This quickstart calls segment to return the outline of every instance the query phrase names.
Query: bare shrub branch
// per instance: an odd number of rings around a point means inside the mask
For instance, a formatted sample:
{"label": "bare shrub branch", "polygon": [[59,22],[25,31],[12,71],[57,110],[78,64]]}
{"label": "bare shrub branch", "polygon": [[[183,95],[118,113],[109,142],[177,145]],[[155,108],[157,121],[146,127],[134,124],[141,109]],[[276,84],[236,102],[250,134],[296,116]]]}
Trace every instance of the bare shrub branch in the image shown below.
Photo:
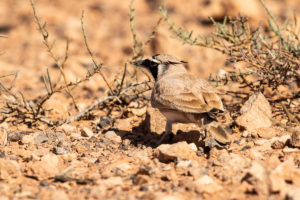
{"label": "bare shrub branch", "polygon": [[[276,91],[280,85],[288,86],[293,82],[299,82],[300,60],[299,62],[300,50],[299,32],[297,35],[295,31],[295,24],[289,23],[285,23],[281,28],[278,24],[277,20],[267,8],[262,0],[261,1],[269,16],[269,29],[275,34],[265,34],[259,24],[255,29],[251,29],[248,22],[248,18],[240,15],[236,17],[225,17],[223,23],[216,22],[213,18],[210,18],[215,28],[215,32],[208,37],[196,38],[192,37],[193,31],[188,32],[184,28],[175,26],[170,20],[167,11],[164,7],[160,7],[160,12],[170,29],[174,34],[176,39],[180,40],[185,44],[193,45],[211,48],[226,54],[230,63],[243,62],[249,64],[241,71],[232,71],[223,78],[215,77],[211,77],[210,81],[226,84],[230,81],[235,81],[240,83],[242,87],[247,87],[254,91],[264,91],[264,89],[269,87]],[[257,79],[250,84],[248,84],[245,77],[251,75]]]}
{"label": "bare shrub branch", "polygon": [[[109,96],[100,99],[95,102],[87,108],[76,115],[68,118],[64,123],[70,123],[74,121],[78,121],[88,115],[90,115],[93,110],[104,105],[108,106],[110,110],[118,106],[125,107],[129,103],[125,100],[131,97],[128,97],[132,95],[135,96],[131,98],[135,99],[139,97],[139,96],[147,91],[151,90],[151,86],[148,84],[152,82],[150,78],[146,73],[148,80],[141,82],[136,82],[136,68],[134,68],[134,72],[130,77],[130,73],[128,73],[128,65],[138,58],[142,58],[144,53],[144,49],[154,38],[158,28],[163,18],[160,18],[155,26],[152,31],[149,37],[145,42],[139,41],[138,38],[135,27],[134,20],[135,15],[133,5],[134,0],[131,0],[129,7],[129,17],[130,27],[132,35],[133,40],[132,51],[132,57],[127,60],[124,65],[123,71],[120,75],[120,77],[115,76],[114,81],[114,87],[110,87],[110,85],[105,81],[110,89]],[[94,58],[93,54],[88,45],[87,39],[84,27],[83,21],[84,15],[83,11],[81,20],[82,26],[82,30],[86,47],[89,53],[93,63],[95,67],[102,67],[102,64],[98,65]],[[134,94],[128,94],[129,91]],[[110,113],[110,111],[107,112]]]}
{"label": "bare shrub branch", "polygon": [[[69,43],[67,39],[66,44],[66,51],[65,56],[63,61],[61,62],[60,58],[54,54],[53,49],[55,45],[55,38],[51,43],[49,40],[49,33],[47,29],[47,25],[45,21],[44,24],[40,19],[37,14],[36,8],[33,0],[30,0],[34,15],[35,22],[38,26],[38,29],[41,34],[43,38],[43,43],[46,47],[48,52],[55,62],[55,63],[58,67],[63,78],[65,85],[65,89],[67,93],[71,98],[76,109],[77,110],[79,110],[74,97],[71,93],[71,92],[68,86],[68,81],[64,71],[64,66],[68,58],[68,51]],[[51,93],[47,95],[52,95]],[[49,96],[48,100],[50,98]],[[56,83],[55,86],[57,85]]]}
{"label": "bare shrub branch", "polygon": [[134,2],[134,0],[131,0],[131,1],[129,5],[129,14],[130,29],[132,34],[133,42],[132,51],[133,55],[131,59],[133,61],[143,57],[144,52],[144,48],[155,38],[155,35],[162,20],[162,18],[159,18],[155,26],[153,27],[152,32],[146,41],[144,42],[138,40],[136,31],[136,27],[134,23],[135,15],[135,10],[133,6]]}
{"label": "bare shrub branch", "polygon": [[81,24],[82,32],[86,48],[89,54],[94,66],[94,71],[96,71],[100,74],[108,88],[109,88],[110,92],[113,93],[112,89],[104,75],[101,71],[101,69],[103,65],[102,63],[98,64],[97,63],[91,50],[90,49],[89,45],[88,44],[86,32],[84,26],[84,18],[85,14],[83,10],[82,13],[81,20]]}
{"label": "bare shrub branch", "polygon": [[[46,73],[42,76],[46,94],[34,100],[27,100],[24,94],[20,92],[15,94],[12,90],[15,81],[17,77],[17,73],[3,76],[1,77],[15,76],[11,83],[10,87],[5,87],[0,81],[0,92],[7,94],[6,99],[2,102],[6,105],[1,108],[1,122],[8,118],[14,118],[12,120],[15,124],[24,123],[30,126],[39,121],[47,124],[50,126],[55,126],[80,120],[86,116],[91,115],[93,110],[97,108],[107,108],[108,110],[107,115],[110,115],[112,109],[116,108],[126,109],[131,100],[138,100],[145,99],[144,93],[151,90],[151,80],[148,75],[148,80],[141,82],[135,81],[136,73],[133,77],[129,69],[130,65],[135,59],[143,57],[145,47],[147,47],[154,38],[157,31],[158,27],[162,20],[160,18],[148,38],[143,42],[137,40],[137,35],[133,21],[134,19],[134,15],[133,0],[130,6],[130,25],[134,40],[132,50],[133,48],[133,56],[124,62],[123,69],[116,77],[113,84],[109,84],[106,78],[102,72],[103,63],[98,63],[93,53],[88,44],[88,40],[85,28],[84,27],[84,11],[82,12],[81,23],[83,38],[86,48],[93,64],[93,70],[88,69],[85,77],[72,82],[68,80],[64,70],[67,61],[69,57],[68,53],[69,47],[69,43],[67,39],[66,44],[65,54],[62,59],[54,53],[55,41],[56,40],[50,41],[49,34],[46,24],[39,17],[33,0],[30,0],[33,11],[34,19],[42,38],[44,44],[50,56],[54,61],[60,72],[57,78],[53,78],[48,68],[46,69]],[[108,96],[100,99],[95,102],[82,111],[79,111],[71,91],[83,82],[87,81],[97,73],[102,77],[109,91]],[[71,98],[75,107],[78,112],[75,116],[71,116],[61,122],[57,121],[52,121],[46,117],[51,112],[43,107],[45,104],[55,93],[66,91]],[[62,78],[63,80],[63,84],[60,83]]]}
{"label": "bare shrub branch", "polygon": [[[60,71],[60,73],[55,82],[54,82],[48,69],[46,69],[46,75],[43,76],[44,85],[47,92],[47,94],[42,96],[35,100],[27,100],[23,93],[19,92],[20,98],[15,94],[11,90],[17,77],[17,73],[15,73],[15,77],[11,83],[10,88],[6,87],[0,82],[1,91],[4,91],[8,96],[4,102],[5,106],[1,110],[2,121],[9,117],[17,119],[16,123],[23,123],[30,124],[34,123],[38,121],[45,123],[51,126],[59,124],[59,122],[53,122],[45,117],[46,110],[43,106],[54,94],[59,92],[66,91],[71,98],[73,102],[75,108],[79,111],[74,98],[71,92],[74,88],[84,82],[88,81],[93,76],[98,72],[99,74],[100,66],[96,67],[92,72],[88,70],[86,76],[73,82],[68,81],[65,73],[64,68],[69,56],[68,52],[69,48],[69,40],[66,41],[66,48],[64,57],[61,59],[57,56],[55,54],[53,49],[55,44],[55,39],[51,43],[49,40],[49,33],[47,29],[46,22],[44,23],[42,22],[37,14],[37,11],[33,0],[30,0],[33,11],[35,23],[37,24],[39,32],[41,33],[43,39],[43,43],[51,57],[54,60]],[[65,84],[61,85],[59,84],[61,77],[63,78]],[[9,76],[7,75],[2,77]]]}
{"label": "bare shrub branch", "polygon": [[[148,82],[140,82],[134,83],[126,88],[117,96],[109,96],[102,99],[100,99],[93,103],[93,104],[83,111],[79,113],[75,116],[70,117],[64,122],[66,123],[70,123],[74,121],[77,121],[81,119],[85,116],[89,114],[90,114],[90,112],[101,105],[105,103],[107,104],[110,103],[114,106],[114,99],[119,98],[123,95],[127,95],[126,94],[129,90],[133,90],[137,87],[143,85],[146,87],[146,88],[138,92],[143,93],[152,89],[151,88],[149,85],[150,82],[146,81]],[[137,92],[136,94],[138,94]]]}

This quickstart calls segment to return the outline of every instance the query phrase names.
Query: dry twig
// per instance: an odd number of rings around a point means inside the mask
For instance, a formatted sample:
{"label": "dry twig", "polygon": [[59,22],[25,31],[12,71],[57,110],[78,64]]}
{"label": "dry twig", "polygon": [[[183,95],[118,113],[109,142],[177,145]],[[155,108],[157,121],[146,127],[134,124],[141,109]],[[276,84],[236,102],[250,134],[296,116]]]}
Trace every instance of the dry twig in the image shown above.
{"label": "dry twig", "polygon": [[[240,15],[233,18],[229,17],[225,17],[223,23],[216,22],[213,18],[210,18],[215,28],[215,32],[208,37],[196,38],[193,37],[193,31],[187,32],[184,28],[175,26],[170,20],[166,9],[162,6],[160,9],[161,14],[176,38],[183,42],[183,44],[187,44],[211,48],[221,52],[228,56],[228,62],[243,62],[249,64],[243,71],[233,71],[221,79],[218,77],[211,77],[211,81],[217,82],[219,86],[221,83],[226,84],[231,81],[235,81],[240,83],[242,87],[247,87],[254,91],[264,91],[265,88],[270,87],[276,91],[280,85],[284,85],[288,86],[293,82],[299,81],[296,71],[300,69],[300,63],[299,59],[300,53],[300,45],[299,34],[295,30],[296,20],[294,24],[286,22],[283,26],[279,26],[277,19],[272,14],[265,5],[263,0],[260,1],[270,17],[268,18],[270,31],[276,34],[264,34],[260,24],[256,29],[251,29],[248,22],[248,18]],[[247,82],[245,77],[250,75],[255,76],[256,80],[251,83]]]}

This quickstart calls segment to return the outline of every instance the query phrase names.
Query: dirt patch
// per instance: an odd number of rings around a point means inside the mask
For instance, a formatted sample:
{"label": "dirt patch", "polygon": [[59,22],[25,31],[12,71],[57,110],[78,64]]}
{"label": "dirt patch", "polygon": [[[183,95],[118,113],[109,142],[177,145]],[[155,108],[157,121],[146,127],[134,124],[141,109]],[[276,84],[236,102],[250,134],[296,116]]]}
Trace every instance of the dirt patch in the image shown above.
{"label": "dirt patch", "polygon": [[[54,121],[61,122],[60,126],[52,126],[42,121],[33,124],[31,120],[23,121],[18,118],[8,118],[0,123],[0,199],[200,199],[300,199],[300,168],[299,129],[292,131],[285,126],[275,126],[269,120],[257,129],[249,122],[234,127],[231,135],[232,143],[226,146],[216,145],[204,138],[202,129],[193,124],[175,125],[171,136],[160,147],[154,147],[165,127],[165,121],[158,111],[151,108],[148,102],[151,92],[147,91],[141,99],[121,99],[126,103],[126,110],[119,105],[111,109],[108,105],[93,109],[93,115],[88,115],[78,121],[62,125],[63,121],[78,114],[71,97],[63,90],[50,98],[44,106],[47,119]],[[112,0],[108,1],[89,0],[91,1],[59,0],[35,1],[40,20],[47,21],[50,41],[56,40],[53,50],[61,60],[65,55],[66,39],[69,40],[69,57],[64,67],[67,80],[74,83],[80,78],[86,77],[87,70],[93,68],[93,63],[85,47],[81,29],[81,11],[85,10],[85,27],[90,47],[98,63],[104,63],[102,72],[111,86],[119,82],[115,80],[122,74],[126,60],[132,57],[133,42],[129,20],[129,1]],[[45,48],[42,37],[37,28],[29,1],[3,0],[0,3],[0,35],[5,35],[9,38],[0,38],[0,57],[0,71],[1,83],[8,87],[12,86],[12,92],[22,99],[17,91],[22,91],[27,101],[34,101],[47,93],[43,79],[47,74],[47,70],[55,78],[59,77],[60,70]],[[160,4],[165,4],[172,21],[190,30],[195,30],[194,35],[207,35],[213,31],[213,27],[206,17],[211,16],[220,21],[227,15],[248,14],[251,24],[256,24],[268,15],[257,1],[189,1],[184,3],[178,0],[155,1],[141,0],[134,3],[136,31],[140,40],[147,40],[160,16],[158,12]],[[167,25],[162,23],[144,53],[148,55],[163,53],[175,55],[188,63],[189,72],[206,79],[211,74],[220,74],[226,64],[226,57],[219,52],[206,48],[182,45],[180,41],[173,39]],[[72,89],[72,93],[79,109],[84,110],[101,97],[107,97],[110,91],[101,76],[97,74],[89,80]],[[298,1],[265,1],[280,21],[291,18],[294,9],[299,14]],[[247,99],[242,92],[248,93],[234,84],[218,88],[219,93],[229,90],[240,92],[233,96],[222,95],[223,101],[227,110],[239,110]],[[277,115],[285,111],[269,98],[272,111],[272,118],[284,125],[291,121],[287,116]],[[299,111],[300,100],[287,101],[297,120],[300,116]],[[12,100],[0,89],[0,108],[5,107],[5,102]],[[291,92],[292,88],[281,88],[277,96],[288,96]],[[138,71],[138,81],[143,81],[148,79],[142,71]],[[251,118],[244,117],[245,121],[255,118],[254,110],[263,104],[259,103],[251,111]],[[128,73],[134,73],[134,68],[128,63]],[[232,116],[235,120],[241,113],[233,111]],[[18,72],[16,81],[13,76],[1,77]]]}

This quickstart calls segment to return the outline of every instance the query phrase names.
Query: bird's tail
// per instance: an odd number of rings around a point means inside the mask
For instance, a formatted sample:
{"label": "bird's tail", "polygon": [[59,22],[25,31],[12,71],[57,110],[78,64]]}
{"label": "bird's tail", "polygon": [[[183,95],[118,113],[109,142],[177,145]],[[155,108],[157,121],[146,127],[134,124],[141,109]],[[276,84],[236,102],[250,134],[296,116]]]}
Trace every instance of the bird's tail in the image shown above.
{"label": "bird's tail", "polygon": [[217,141],[222,144],[227,144],[231,143],[231,140],[229,131],[224,128],[217,122],[218,123],[212,123],[208,125],[207,126],[206,131],[210,133],[213,138]]}

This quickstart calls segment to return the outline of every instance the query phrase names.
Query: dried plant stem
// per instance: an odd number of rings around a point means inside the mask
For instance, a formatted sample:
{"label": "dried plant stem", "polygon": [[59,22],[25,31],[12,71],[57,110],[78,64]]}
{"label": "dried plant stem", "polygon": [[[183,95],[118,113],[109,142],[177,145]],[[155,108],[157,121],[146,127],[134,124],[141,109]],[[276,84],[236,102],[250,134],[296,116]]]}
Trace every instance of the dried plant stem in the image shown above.
{"label": "dried plant stem", "polygon": [[[152,40],[154,39],[159,26],[161,24],[162,18],[159,18],[159,19],[156,24],[152,30],[152,32],[148,38],[145,42],[139,41],[137,35],[136,31],[136,27],[134,23],[135,15],[135,10],[133,6],[134,2],[134,0],[131,0],[129,6],[129,18],[130,28],[133,40],[132,51],[132,57],[129,62],[131,63],[138,59],[141,59],[143,56],[144,52],[144,48],[149,45]],[[137,73],[137,68],[135,68],[135,70],[133,74],[132,75],[131,80],[135,80],[136,81],[138,80]],[[149,75],[142,70],[140,71],[148,77],[148,80],[150,80]]]}
{"label": "dried plant stem", "polygon": [[113,94],[113,91],[107,80],[104,75],[101,71],[101,69],[103,65],[104,64],[97,64],[97,63],[91,50],[90,49],[89,45],[88,44],[86,32],[84,26],[84,19],[85,15],[84,11],[82,11],[81,22],[81,26],[84,39],[85,45],[90,56],[94,66],[94,70],[96,69],[99,73],[112,94]]}
{"label": "dried plant stem", "polygon": [[[230,77],[241,84],[241,87],[247,87],[254,91],[263,91],[268,87],[275,91],[281,85],[289,86],[291,82],[295,82],[299,80],[297,70],[299,70],[300,43],[298,33],[295,37],[295,31],[289,31],[290,26],[292,30],[296,30],[294,26],[288,23],[281,27],[278,24],[277,20],[266,6],[263,0],[259,0],[269,15],[269,27],[271,32],[276,34],[263,33],[260,25],[252,31],[248,22],[248,18],[240,15],[233,18],[229,17],[224,19],[223,23],[216,22],[213,18],[210,18],[216,30],[210,36],[199,39],[192,37],[193,31],[187,32],[184,28],[175,26],[170,20],[167,11],[164,7],[160,8],[161,15],[177,39],[181,41],[185,44],[195,45],[214,49],[227,55],[229,63],[243,62],[249,64],[242,70],[245,72],[231,72]],[[255,76],[257,79],[249,84],[245,77],[249,75]],[[225,78],[223,84],[227,84],[229,79]],[[217,78],[210,81],[223,82]],[[249,71],[252,73],[244,73]]]}
{"label": "dried plant stem", "polygon": [[290,113],[286,106],[282,103],[281,102],[282,107],[286,114],[290,122],[293,122],[297,124],[297,126],[300,126],[300,124],[296,117]]}
{"label": "dried plant stem", "polygon": [[287,126],[276,120],[271,118],[272,119],[270,119],[273,125],[276,126],[280,127],[291,133],[293,133],[295,130],[292,128]]}
{"label": "dried plant stem", "polygon": [[280,27],[279,27],[277,19],[268,8],[265,3],[264,0],[259,0],[262,5],[271,19],[272,19],[273,22],[276,26],[277,35],[278,33],[281,37],[280,31]]}
{"label": "dried plant stem", "polygon": [[8,88],[4,86],[4,85],[0,80],[0,93],[1,95],[1,90],[2,90],[11,96],[16,100],[18,100],[18,97],[11,91],[14,86],[16,80],[18,75],[18,70],[17,72],[2,76],[0,78],[6,77],[14,75],[14,77],[10,84],[10,86]]}
{"label": "dried plant stem", "polygon": [[[30,0],[34,15],[35,21],[35,22],[38,26],[38,29],[41,34],[43,37],[43,42],[46,47],[48,52],[55,62],[55,63],[58,67],[62,76],[66,87],[65,88],[67,93],[71,98],[73,102],[74,106],[76,110],[79,110],[74,97],[71,93],[71,92],[68,86],[68,81],[63,69],[68,57],[68,52],[66,52],[63,62],[60,62],[60,59],[54,54],[53,50],[55,43],[55,39],[51,44],[49,41],[49,33],[46,26],[46,23],[42,23],[40,19],[37,14],[36,8],[33,0]],[[68,51],[69,42],[67,41],[66,50]],[[51,97],[49,97],[43,98],[47,100]],[[43,103],[46,101],[40,101]],[[56,86],[57,84],[53,85]],[[52,94],[47,94],[50,95]]]}
{"label": "dried plant stem", "polygon": [[135,23],[134,25],[135,12],[134,14],[135,9],[133,7],[134,0],[131,0],[129,6],[129,13],[130,29],[132,34],[133,42],[132,52],[133,54],[133,60],[138,58],[140,55],[138,54],[142,51],[141,46],[139,41],[138,43],[137,36],[137,35],[135,31]]}
{"label": "dried plant stem", "polygon": [[142,42],[138,41],[137,35],[134,22],[135,16],[135,10],[133,6],[134,2],[134,0],[131,0],[129,6],[129,16],[130,28],[133,40],[133,44],[132,51],[133,55],[132,57],[132,61],[137,60],[137,59],[142,57],[144,52],[144,48],[155,38],[155,35],[162,20],[160,17],[156,24],[152,30],[152,32],[146,41],[147,42]]}
{"label": "dried plant stem", "polygon": [[128,65],[127,61],[124,66],[123,76],[122,74],[122,76],[120,85],[119,90],[117,94],[117,96],[119,96],[123,88],[125,78],[127,71],[127,63]]}
{"label": "dried plant stem", "polygon": [[0,80],[0,92],[3,91],[12,96],[13,97],[15,98],[13,99],[17,99],[16,95],[9,90],[11,89],[8,89],[8,88],[4,86],[4,85]]}
{"label": "dried plant stem", "polygon": [[[65,55],[62,63],[61,65],[64,69],[64,67],[69,57],[69,40],[66,41]],[[60,81],[61,79],[62,73],[60,73],[58,77],[57,78],[57,79],[53,84],[54,89]],[[59,71],[61,72],[61,70]]]}
{"label": "dried plant stem", "polygon": [[[116,106],[121,107],[121,111],[125,109],[129,99],[135,99],[140,98],[145,99],[145,97],[140,95],[151,89],[150,82],[152,82],[149,77],[148,81],[133,83],[132,77],[127,79],[128,73],[128,64],[132,63],[133,60],[143,56],[144,49],[154,38],[157,31],[158,27],[162,20],[159,19],[150,36],[145,42],[138,42],[133,21],[134,17],[133,0],[130,5],[130,15],[131,29],[134,39],[133,56],[125,62],[123,70],[119,78],[114,79],[118,82],[113,89],[102,72],[103,63],[98,64],[93,53],[90,48],[88,43],[86,31],[84,25],[84,11],[82,12],[81,21],[81,25],[84,42],[93,64],[93,70],[88,70],[86,76],[74,82],[69,81],[64,71],[64,68],[69,56],[69,43],[67,39],[65,53],[63,59],[57,56],[54,51],[55,41],[50,41],[46,23],[42,22],[38,15],[34,2],[34,0],[30,0],[33,11],[34,19],[43,38],[43,42],[50,56],[54,61],[59,70],[59,76],[54,80],[48,68],[46,69],[46,73],[43,77],[44,84],[47,94],[40,97],[36,100],[27,100],[23,93],[15,94],[11,91],[17,77],[17,73],[5,75],[0,77],[1,78],[7,77],[15,74],[15,76],[11,83],[10,87],[5,87],[0,81],[0,92],[3,92],[7,94],[7,99],[2,102],[6,105],[1,110],[1,121],[5,120],[8,118],[14,118],[14,123],[24,123],[30,125],[30,126],[38,121],[48,124],[50,126],[56,126],[60,124],[69,123],[79,120],[88,115],[96,108],[104,105],[109,106],[107,110],[111,110]],[[95,102],[86,109],[82,111],[79,111],[73,96],[71,92],[75,87],[88,80],[97,73],[99,73],[103,79],[109,91],[108,96]],[[68,117],[64,122],[52,121],[45,117],[47,110],[42,106],[56,93],[63,91],[64,89],[69,94],[72,99],[74,106],[79,112],[77,115]],[[62,78],[63,84],[60,83]]]}
{"label": "dried plant stem", "polygon": [[[148,90],[145,91],[147,91],[151,89],[151,88],[148,84],[151,82],[138,82],[131,85],[125,89],[117,96],[109,96],[98,100],[86,109],[82,111],[75,116],[70,117],[62,124],[71,123],[79,120],[88,114],[97,107],[104,103],[111,102],[116,99],[119,98],[131,89],[133,89],[138,86],[143,85],[144,85],[148,86]],[[145,92],[144,90],[143,92]]]}
{"label": "dried plant stem", "polygon": [[154,39],[159,27],[161,23],[163,18],[161,17],[160,17],[157,22],[155,26],[154,26],[150,35],[146,41],[146,42],[143,43],[143,48],[148,45],[149,45],[152,40]]}
{"label": "dried plant stem", "polygon": [[16,76],[16,75],[18,72],[19,71],[8,74],[0,76],[0,79],[3,78],[11,76]]}
{"label": "dried plant stem", "polygon": [[[45,24],[42,23],[37,14],[35,6],[33,0],[31,0],[31,5],[33,10],[34,16],[35,21],[38,26],[39,31],[43,37],[43,42],[46,47],[50,55],[54,60],[60,71],[59,77],[57,78],[56,83],[52,81],[51,75],[48,69],[46,69],[46,73],[43,77],[45,88],[47,90],[47,94],[40,97],[35,104],[34,101],[27,101],[23,93],[19,92],[21,96],[21,99],[11,91],[17,77],[17,73],[14,73],[15,76],[11,83],[11,85],[9,88],[5,87],[0,81],[0,89],[9,95],[8,99],[5,102],[5,106],[1,110],[2,121],[10,117],[18,119],[15,123],[23,122],[27,124],[31,124],[39,121],[48,124],[49,126],[53,126],[58,124],[58,122],[54,122],[48,119],[43,115],[45,115],[43,111],[47,111],[42,107],[54,94],[60,92],[64,90],[71,96],[75,108],[79,111],[74,98],[71,92],[72,89],[82,83],[88,80],[99,71],[96,69],[92,72],[88,71],[85,77],[74,82],[68,81],[66,76],[64,72],[64,66],[68,59],[69,42],[67,40],[66,45],[65,55],[62,60],[54,54],[53,49],[55,42],[54,40],[50,45],[49,38],[49,34]],[[64,85],[59,85],[60,79],[62,77],[64,81]],[[14,74],[10,74],[1,77],[6,77]]]}

